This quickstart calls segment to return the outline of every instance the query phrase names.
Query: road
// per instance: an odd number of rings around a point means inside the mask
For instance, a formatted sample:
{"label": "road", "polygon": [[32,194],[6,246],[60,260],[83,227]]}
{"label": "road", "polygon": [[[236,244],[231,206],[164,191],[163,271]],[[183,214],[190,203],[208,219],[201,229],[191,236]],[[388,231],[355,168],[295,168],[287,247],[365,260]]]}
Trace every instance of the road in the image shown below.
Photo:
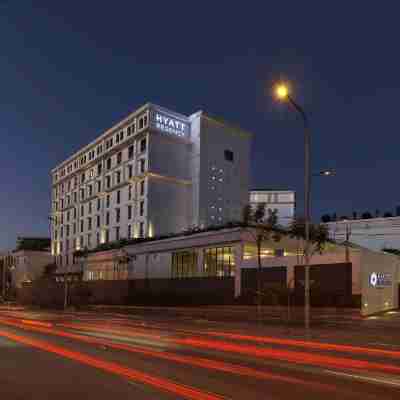
{"label": "road", "polygon": [[[2,307],[0,311],[0,393],[4,399],[92,399],[189,399],[193,400],[252,399],[385,399],[400,398],[400,343],[393,340],[389,343],[369,343],[363,332],[329,329],[313,331],[313,336],[306,339],[301,331],[282,328],[191,319],[187,317],[174,319],[161,316],[126,315],[114,313],[84,312],[36,312],[23,309]],[[392,323],[399,324],[400,316]]]}

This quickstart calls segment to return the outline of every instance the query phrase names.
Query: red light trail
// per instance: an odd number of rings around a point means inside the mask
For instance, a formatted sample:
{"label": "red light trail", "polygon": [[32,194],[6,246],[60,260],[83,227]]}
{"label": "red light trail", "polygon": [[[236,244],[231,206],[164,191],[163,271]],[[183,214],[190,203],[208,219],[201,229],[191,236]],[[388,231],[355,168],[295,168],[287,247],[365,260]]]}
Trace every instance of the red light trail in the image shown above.
{"label": "red light trail", "polygon": [[39,340],[28,338],[4,331],[0,331],[0,336],[5,337],[13,341],[20,343],[73,360],[110,373],[148,385],[152,386],[162,391],[169,392],[181,396],[186,399],[193,400],[223,400],[224,398],[218,395],[208,393],[186,385],[178,384],[168,379],[154,377],[137,370],[122,366],[116,363],[106,361],[61,347],[50,344]]}

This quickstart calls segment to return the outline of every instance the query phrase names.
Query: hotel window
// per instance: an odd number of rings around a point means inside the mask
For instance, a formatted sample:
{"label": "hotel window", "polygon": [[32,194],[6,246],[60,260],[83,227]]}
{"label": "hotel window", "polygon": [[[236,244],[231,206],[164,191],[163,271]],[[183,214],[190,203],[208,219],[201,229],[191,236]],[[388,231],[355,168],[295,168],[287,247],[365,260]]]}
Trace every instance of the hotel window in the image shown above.
{"label": "hotel window", "polygon": [[140,173],[144,173],[145,171],[145,159],[140,159]]}
{"label": "hotel window", "polygon": [[88,213],[91,214],[92,212],[92,202],[91,200],[88,204]]}
{"label": "hotel window", "polygon": [[106,198],[106,208],[109,208],[110,206],[110,195],[107,195]]}
{"label": "hotel window", "polygon": [[66,237],[69,237],[70,233],[70,225],[66,225]]}
{"label": "hotel window", "polygon": [[97,191],[98,193],[101,192],[101,181],[97,181]]}
{"label": "hotel window", "polygon": [[132,217],[132,206],[130,205],[128,205],[128,219],[131,219]]}
{"label": "hotel window", "polygon": [[97,166],[97,175],[101,175],[102,169],[102,165],[100,162]]}
{"label": "hotel window", "polygon": [[82,236],[80,236],[80,247],[83,248],[84,244],[84,237]]}
{"label": "hotel window", "polygon": [[84,205],[81,205],[80,216],[84,216]]}
{"label": "hotel window", "polygon": [[81,183],[84,183],[85,179],[85,173],[82,173],[81,176]]}
{"label": "hotel window", "polygon": [[61,224],[65,223],[64,222],[64,213],[61,213]]}
{"label": "hotel window", "polygon": [[128,126],[127,129],[127,136],[130,136],[131,134],[131,126]]}
{"label": "hotel window", "polygon": [[84,219],[80,220],[80,232],[82,233],[84,230],[84,220],[82,220]]}
{"label": "hotel window", "polygon": [[117,155],[117,164],[120,164],[122,161],[122,152],[119,152]]}
{"label": "hotel window", "polygon": [[235,268],[234,255],[233,247],[220,247],[216,248],[211,248],[204,250],[204,255],[203,276],[212,276],[223,277],[234,276],[235,272]]}
{"label": "hotel window", "polygon": [[131,144],[128,148],[128,157],[130,160],[133,156],[134,152],[134,146],[132,145]]}
{"label": "hotel window", "polygon": [[141,201],[140,204],[139,215],[142,216],[144,215],[144,201]]}
{"label": "hotel window", "polygon": [[67,211],[67,216],[66,219],[68,223],[70,220],[70,211]]}
{"label": "hotel window", "polygon": [[121,192],[119,189],[117,192],[117,204],[120,204],[121,196]]}
{"label": "hotel window", "polygon": [[109,230],[105,230],[105,241],[106,243],[109,242]]}
{"label": "hotel window", "polygon": [[67,195],[67,205],[70,205],[71,201],[71,199],[70,195]]}
{"label": "hotel window", "polygon": [[90,169],[89,173],[89,177],[92,178],[94,177],[94,169],[92,169],[94,168]]}
{"label": "hotel window", "polygon": [[128,200],[131,200],[132,198],[132,185],[129,185],[128,190]]}
{"label": "hotel window", "polygon": [[66,251],[68,251],[68,250],[70,246],[69,247],[70,244],[68,238],[65,243],[66,245]]}
{"label": "hotel window", "polygon": [[148,119],[146,114],[143,119],[143,123],[146,128],[147,125]]}
{"label": "hotel window", "polygon": [[63,242],[60,242],[60,251],[62,254],[63,250]]}
{"label": "hotel window", "polygon": [[84,194],[85,196],[84,189],[79,190],[81,191],[80,198],[81,196],[81,200],[84,200],[85,197]]}
{"label": "hotel window", "polygon": [[119,143],[119,133],[117,133],[115,139],[116,137],[116,143]]}
{"label": "hotel window", "polygon": [[76,223],[74,223],[73,226],[73,233],[75,236],[76,232]]}
{"label": "hotel window", "polygon": [[68,189],[66,190],[70,191],[71,189],[71,180],[69,180],[68,183]]}
{"label": "hotel window", "polygon": [[61,187],[61,193],[64,194],[64,184],[62,184]]}
{"label": "hotel window", "polygon": [[107,212],[106,215],[106,225],[109,225],[110,221],[110,212]]}
{"label": "hotel window", "polygon": [[120,221],[120,210],[118,207],[116,210],[115,208],[116,214],[116,223],[119,223]]}
{"label": "hotel window", "polygon": [[120,229],[121,228],[117,227],[115,229],[115,240],[118,240],[116,241],[120,240]]}
{"label": "hotel window", "polygon": [[77,202],[77,192],[74,192],[74,194],[73,192],[74,202]]}
{"label": "hotel window", "polygon": [[97,215],[96,218],[97,222],[96,220],[96,225],[98,229],[100,226],[100,215]]}
{"label": "hotel window", "polygon": [[64,199],[61,199],[61,209],[65,208],[64,207]]}
{"label": "hotel window", "polygon": [[120,184],[121,180],[121,173],[122,172],[118,171],[116,173],[116,184]]}
{"label": "hotel window", "polygon": [[78,183],[78,178],[76,175],[74,178],[74,187],[77,187]]}
{"label": "hotel window", "polygon": [[132,238],[132,226],[130,225],[128,225],[128,232],[127,237],[128,239]]}
{"label": "hotel window", "polygon": [[89,185],[88,188],[88,192],[89,194],[88,195],[89,197],[93,195],[93,189],[92,185]]}
{"label": "hotel window", "polygon": [[234,153],[230,150],[225,150],[224,153],[224,157],[226,161],[228,161],[233,162],[234,160]]}
{"label": "hotel window", "polygon": [[145,181],[141,181],[140,184],[140,196],[144,196],[144,189]]}
{"label": "hotel window", "polygon": [[133,167],[132,165],[128,165],[128,178],[132,178],[133,176]]}
{"label": "hotel window", "polygon": [[197,264],[198,258],[196,252],[183,251],[181,252],[176,252],[172,254],[172,258],[171,275],[172,278],[180,278],[197,277]]}
{"label": "hotel window", "polygon": [[111,162],[112,162],[111,158],[112,157],[108,158],[106,162],[106,166],[107,170],[110,170],[111,168]]}
{"label": "hotel window", "polygon": [[121,142],[124,138],[124,131],[122,131],[124,130],[120,131],[120,140]]}
{"label": "hotel window", "polygon": [[91,246],[91,234],[88,234],[87,237],[87,247],[90,248]]}
{"label": "hotel window", "polygon": [[142,222],[140,222],[139,227],[139,237],[142,237],[140,238],[144,237],[144,223]]}
{"label": "hotel window", "polygon": [[111,186],[111,176],[106,176],[106,186],[108,190]]}
{"label": "hotel window", "polygon": [[101,207],[101,200],[99,197],[97,200],[97,211],[99,211]]}
{"label": "hotel window", "polygon": [[76,219],[77,215],[77,210],[75,206],[73,209],[73,218]]}
{"label": "hotel window", "polygon": [[142,129],[144,125],[144,123],[143,118],[139,118],[139,129]]}
{"label": "hotel window", "polygon": [[140,151],[141,153],[145,151],[146,151],[146,145],[147,143],[146,138],[143,138],[140,142]]}
{"label": "hotel window", "polygon": [[100,243],[100,234],[98,231],[96,234],[96,245],[98,246]]}
{"label": "hotel window", "polygon": [[87,219],[88,230],[91,230],[92,228],[92,219],[93,218],[89,217]]}

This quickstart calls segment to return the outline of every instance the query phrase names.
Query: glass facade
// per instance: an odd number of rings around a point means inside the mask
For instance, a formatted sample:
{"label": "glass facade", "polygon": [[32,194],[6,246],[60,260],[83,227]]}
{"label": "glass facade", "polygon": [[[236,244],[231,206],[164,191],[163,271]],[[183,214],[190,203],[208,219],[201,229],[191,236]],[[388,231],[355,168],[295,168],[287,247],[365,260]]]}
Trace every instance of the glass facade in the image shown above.
{"label": "glass facade", "polygon": [[234,248],[229,246],[230,247],[221,247],[205,249],[204,253],[203,276],[216,277],[224,277],[235,276]]}
{"label": "glass facade", "polygon": [[189,251],[184,251],[180,252],[172,253],[172,259],[171,278],[183,278],[194,277],[198,276],[197,269],[197,253]]}

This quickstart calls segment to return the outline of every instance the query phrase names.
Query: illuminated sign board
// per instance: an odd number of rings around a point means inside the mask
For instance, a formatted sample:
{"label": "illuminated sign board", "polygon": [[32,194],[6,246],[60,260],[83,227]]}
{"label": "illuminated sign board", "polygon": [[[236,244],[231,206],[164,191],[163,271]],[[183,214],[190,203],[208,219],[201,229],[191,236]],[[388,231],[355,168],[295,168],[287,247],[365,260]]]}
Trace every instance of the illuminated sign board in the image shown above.
{"label": "illuminated sign board", "polygon": [[157,129],[159,131],[169,134],[181,137],[187,137],[189,133],[189,124],[181,120],[166,114],[160,112],[156,110],[152,112],[152,116],[151,120],[153,128]]}
{"label": "illuminated sign board", "polygon": [[369,276],[369,284],[371,287],[378,288],[391,287],[392,285],[392,275],[388,273],[378,272],[372,272]]}

